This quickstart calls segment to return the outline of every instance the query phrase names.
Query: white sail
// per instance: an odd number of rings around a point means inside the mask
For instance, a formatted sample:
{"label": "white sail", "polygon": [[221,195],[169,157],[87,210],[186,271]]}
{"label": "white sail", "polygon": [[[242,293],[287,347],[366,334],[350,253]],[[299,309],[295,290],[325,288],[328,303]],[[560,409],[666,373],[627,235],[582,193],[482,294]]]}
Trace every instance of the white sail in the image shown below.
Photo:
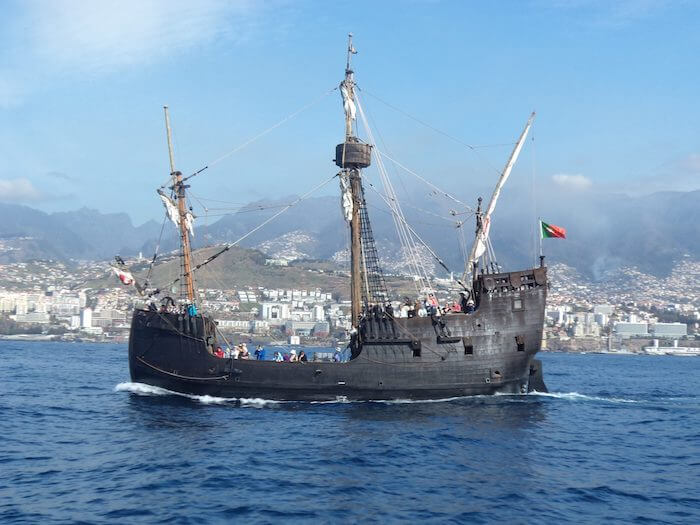
{"label": "white sail", "polygon": [[175,204],[165,193],[158,189],[159,196],[165,208],[168,217],[173,223],[176,227],[179,226],[179,212]]}
{"label": "white sail", "polygon": [[193,230],[195,216],[190,212],[189,211],[186,213],[185,220],[185,225],[191,236],[194,237],[194,228]]}
{"label": "white sail", "polygon": [[474,259],[475,260],[481,257],[485,253],[487,246],[487,241],[490,229],[490,218],[484,218],[485,226],[481,229],[479,231],[475,240]]}
{"label": "white sail", "polygon": [[465,271],[463,278],[465,281],[472,271],[475,261],[485,253],[491,222],[491,215],[495,209],[501,191],[510,174],[523,146],[530,128],[535,117],[534,111],[530,116],[523,131],[520,136],[497,183],[490,201],[485,212],[482,217],[479,227],[476,233],[476,237],[466,264]]}
{"label": "white sail", "polygon": [[345,82],[340,84],[340,89],[343,100],[343,105],[346,116],[347,119],[355,121],[356,117],[356,106],[354,101],[345,85]]}
{"label": "white sail", "polygon": [[353,210],[353,202],[349,179],[346,173],[340,173],[339,176],[341,192],[341,204],[344,217],[347,222],[350,222],[352,220]]}
{"label": "white sail", "polygon": [[[157,191],[166,210],[168,217],[175,226],[179,228],[180,222],[180,218],[179,211],[175,203],[163,192],[159,189]],[[194,230],[193,228],[195,216],[189,210],[185,217],[185,226],[192,236],[194,236]]]}

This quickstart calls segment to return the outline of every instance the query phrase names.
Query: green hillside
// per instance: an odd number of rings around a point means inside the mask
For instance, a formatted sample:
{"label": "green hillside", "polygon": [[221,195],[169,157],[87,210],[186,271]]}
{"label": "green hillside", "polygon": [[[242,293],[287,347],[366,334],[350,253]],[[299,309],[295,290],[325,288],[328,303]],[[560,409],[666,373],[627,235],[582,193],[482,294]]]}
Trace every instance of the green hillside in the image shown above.
{"label": "green hillside", "polygon": [[[338,299],[349,299],[349,275],[340,267],[327,261],[298,261],[289,266],[274,266],[265,264],[267,256],[257,250],[234,247],[196,272],[196,284],[198,288],[227,289],[239,289],[251,287],[259,287],[283,289],[320,289],[325,292],[331,292]],[[149,285],[168,290],[170,285],[180,274],[180,260],[175,254],[170,253],[162,257],[162,262],[157,263],[153,270]],[[403,279],[388,278],[387,283],[391,294],[397,297],[411,293],[411,283]],[[100,279],[85,284],[94,288],[113,287],[118,282],[112,273]],[[209,247],[193,252],[195,264],[202,262],[222,248],[220,247]],[[148,264],[140,263],[131,265],[132,272],[142,282],[146,279]]]}

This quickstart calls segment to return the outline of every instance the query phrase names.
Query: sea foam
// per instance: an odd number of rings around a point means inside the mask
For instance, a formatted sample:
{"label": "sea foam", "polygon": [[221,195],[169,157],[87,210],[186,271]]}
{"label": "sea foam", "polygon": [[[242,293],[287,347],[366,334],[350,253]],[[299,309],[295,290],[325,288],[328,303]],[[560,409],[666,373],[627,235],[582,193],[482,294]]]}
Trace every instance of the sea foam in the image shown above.
{"label": "sea foam", "polygon": [[227,398],[208,395],[196,395],[177,392],[154,386],[141,383],[131,382],[123,382],[116,385],[114,390],[118,392],[122,391],[144,396],[168,396],[173,395],[190,399],[203,404],[234,404],[247,407],[260,408],[277,405],[280,401],[257,398]]}

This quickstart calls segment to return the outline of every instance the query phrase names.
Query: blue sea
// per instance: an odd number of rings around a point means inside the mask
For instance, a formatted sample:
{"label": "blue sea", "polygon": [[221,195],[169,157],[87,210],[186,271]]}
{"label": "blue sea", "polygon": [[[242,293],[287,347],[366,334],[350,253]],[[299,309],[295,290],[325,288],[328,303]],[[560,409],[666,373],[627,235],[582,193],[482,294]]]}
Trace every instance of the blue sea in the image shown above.
{"label": "blue sea", "polygon": [[700,358],[542,353],[549,394],[468,398],[429,402],[295,403],[183,396],[129,382],[126,345],[19,342],[0,341],[0,523],[394,523],[700,523]]}

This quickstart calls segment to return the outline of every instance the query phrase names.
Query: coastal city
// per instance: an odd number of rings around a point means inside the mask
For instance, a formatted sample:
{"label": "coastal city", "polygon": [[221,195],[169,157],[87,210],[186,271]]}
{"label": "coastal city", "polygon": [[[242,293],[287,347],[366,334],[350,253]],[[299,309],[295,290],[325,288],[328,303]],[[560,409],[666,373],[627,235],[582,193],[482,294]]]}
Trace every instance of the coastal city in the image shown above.
{"label": "coastal city", "polygon": [[[565,264],[553,264],[549,270],[550,286],[546,311],[543,350],[577,352],[666,353],[695,356],[700,350],[700,263],[684,259],[664,278],[655,277],[631,268],[623,268],[599,281],[590,280]],[[35,261],[0,265],[3,277],[0,283],[0,337],[14,339],[125,342],[128,338],[132,308],[145,303],[132,286],[123,286],[114,275],[104,279],[110,267],[104,262],[84,262],[70,266],[60,261]],[[347,341],[350,328],[350,301],[329,290],[269,288],[251,283],[234,289],[199,288],[198,293],[201,309],[210,313],[217,319],[219,330],[235,341],[288,345],[335,346]],[[449,279],[436,279],[436,298],[442,304],[447,305],[458,297],[459,286]],[[107,282],[102,287],[89,287],[84,283]],[[401,304],[395,300],[393,307],[399,312]]]}

